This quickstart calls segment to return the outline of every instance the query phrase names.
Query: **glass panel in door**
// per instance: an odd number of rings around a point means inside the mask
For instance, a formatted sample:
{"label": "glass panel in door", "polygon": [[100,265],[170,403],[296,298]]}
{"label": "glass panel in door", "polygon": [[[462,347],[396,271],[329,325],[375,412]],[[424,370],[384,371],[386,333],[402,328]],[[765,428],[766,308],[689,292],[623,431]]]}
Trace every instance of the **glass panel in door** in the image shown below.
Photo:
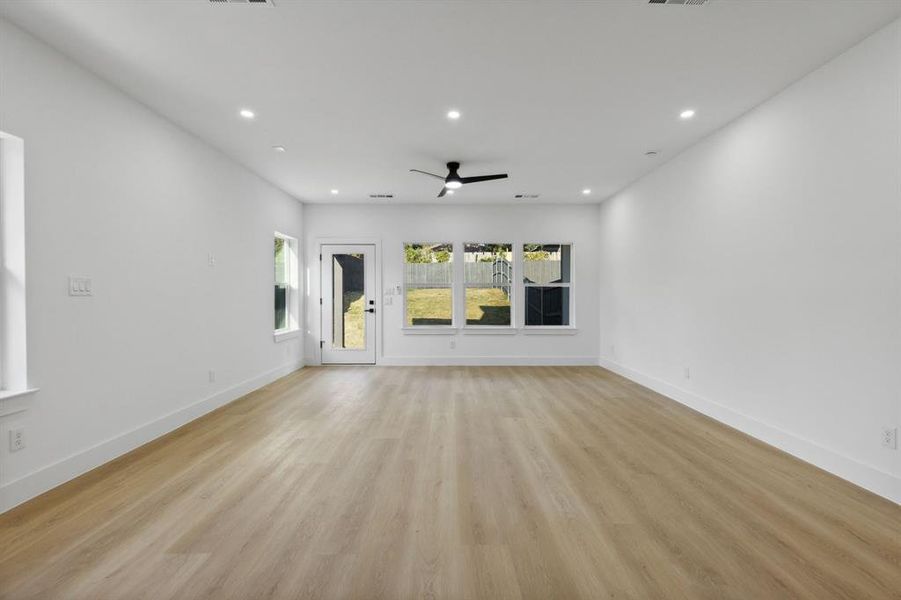
{"label": "glass panel in door", "polygon": [[365,283],[364,254],[333,254],[331,262],[332,272],[332,289],[333,293],[332,304],[333,313],[332,324],[332,347],[344,349],[364,349],[366,340]]}

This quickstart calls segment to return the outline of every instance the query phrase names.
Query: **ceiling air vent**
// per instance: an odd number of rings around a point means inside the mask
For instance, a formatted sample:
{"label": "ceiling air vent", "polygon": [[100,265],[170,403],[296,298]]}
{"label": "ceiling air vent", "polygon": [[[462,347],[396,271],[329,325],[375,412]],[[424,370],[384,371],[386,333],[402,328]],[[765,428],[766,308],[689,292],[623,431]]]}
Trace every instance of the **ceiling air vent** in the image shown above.
{"label": "ceiling air vent", "polygon": [[274,6],[275,4],[274,0],[209,0],[209,4],[215,4],[219,5],[224,4],[239,4],[250,5],[248,4]]}
{"label": "ceiling air vent", "polygon": [[515,194],[514,197],[516,199],[536,199],[540,197],[540,194]]}
{"label": "ceiling air vent", "polygon": [[649,0],[648,2],[649,4],[670,5],[678,5],[701,6],[706,4],[711,0]]}
{"label": "ceiling air vent", "polygon": [[369,198],[374,199],[393,199],[395,195],[391,194],[369,194]]}

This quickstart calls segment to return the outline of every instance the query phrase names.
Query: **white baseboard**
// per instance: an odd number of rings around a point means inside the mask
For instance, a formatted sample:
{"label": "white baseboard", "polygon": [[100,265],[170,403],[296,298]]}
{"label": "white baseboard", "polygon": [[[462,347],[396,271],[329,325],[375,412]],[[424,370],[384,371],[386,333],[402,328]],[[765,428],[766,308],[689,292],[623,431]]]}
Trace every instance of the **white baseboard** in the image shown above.
{"label": "white baseboard", "polygon": [[378,366],[590,366],[596,366],[598,359],[594,356],[574,356],[570,357],[552,356],[393,356],[389,357],[383,356],[378,359]]}
{"label": "white baseboard", "polygon": [[618,363],[601,358],[597,363],[602,367],[614,372],[740,431],[894,502],[901,505],[901,478],[863,463],[791,433],[661,380],[624,366]]}
{"label": "white baseboard", "polygon": [[0,514],[20,504],[81,475],[190,422],[302,367],[303,361],[297,361],[276,368],[191,404],[132,430],[107,440],[40,469],[0,487]]}

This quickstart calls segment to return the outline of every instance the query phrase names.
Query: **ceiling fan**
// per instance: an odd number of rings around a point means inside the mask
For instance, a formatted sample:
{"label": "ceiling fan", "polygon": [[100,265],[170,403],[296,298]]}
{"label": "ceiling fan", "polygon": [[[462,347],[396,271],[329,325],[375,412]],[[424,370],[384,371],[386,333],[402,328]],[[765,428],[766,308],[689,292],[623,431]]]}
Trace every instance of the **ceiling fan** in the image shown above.
{"label": "ceiling fan", "polygon": [[507,178],[508,174],[499,174],[465,177],[459,176],[458,171],[460,164],[459,162],[447,162],[448,175],[445,177],[432,173],[416,169],[410,169],[411,172],[416,172],[440,179],[444,181],[444,185],[437,197],[440,198],[444,196],[448,190],[454,190],[459,188],[466,184]]}

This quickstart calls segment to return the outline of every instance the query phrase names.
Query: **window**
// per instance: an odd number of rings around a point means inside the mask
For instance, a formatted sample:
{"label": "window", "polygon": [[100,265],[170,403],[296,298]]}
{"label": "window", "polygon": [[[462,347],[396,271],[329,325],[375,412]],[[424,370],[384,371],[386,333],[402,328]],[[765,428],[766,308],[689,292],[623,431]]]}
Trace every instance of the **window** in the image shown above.
{"label": "window", "polygon": [[404,254],[405,327],[429,326],[451,326],[453,322],[453,243],[404,243]]}
{"label": "window", "polygon": [[24,159],[24,141],[20,138],[0,132],[0,400],[35,391],[28,388],[27,375],[26,332],[25,230]]}
{"label": "window", "polygon": [[466,326],[511,326],[512,262],[512,243],[466,243],[464,247],[464,277]]}
{"label": "window", "polygon": [[276,232],[274,239],[274,329],[276,333],[283,333],[297,330],[299,326],[298,321],[297,258],[297,239]]}
{"label": "window", "polygon": [[525,326],[572,326],[571,308],[572,296],[572,247],[568,244],[523,244],[523,280],[525,292]]}

